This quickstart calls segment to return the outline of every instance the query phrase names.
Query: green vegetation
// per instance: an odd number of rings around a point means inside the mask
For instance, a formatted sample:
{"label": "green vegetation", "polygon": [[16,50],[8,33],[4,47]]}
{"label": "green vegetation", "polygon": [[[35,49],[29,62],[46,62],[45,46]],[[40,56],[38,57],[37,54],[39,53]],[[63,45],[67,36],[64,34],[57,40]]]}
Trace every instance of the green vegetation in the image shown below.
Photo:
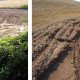
{"label": "green vegetation", "polygon": [[25,4],[20,7],[23,9],[28,9],[28,5]]}
{"label": "green vegetation", "polygon": [[28,33],[23,33],[18,36],[16,37],[9,37],[1,39],[0,40],[0,80],[27,80],[28,72],[28,48],[27,44],[28,40]]}

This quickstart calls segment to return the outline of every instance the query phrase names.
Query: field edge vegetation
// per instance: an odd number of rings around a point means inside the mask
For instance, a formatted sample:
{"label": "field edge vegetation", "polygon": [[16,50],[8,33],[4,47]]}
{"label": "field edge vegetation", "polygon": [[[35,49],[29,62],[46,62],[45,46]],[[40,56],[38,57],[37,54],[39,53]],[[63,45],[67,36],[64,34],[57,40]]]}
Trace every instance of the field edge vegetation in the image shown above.
{"label": "field edge vegetation", "polygon": [[25,33],[21,33],[16,37],[11,37],[9,36],[5,38],[0,39],[0,80],[27,80],[28,72],[28,32],[23,32]]}

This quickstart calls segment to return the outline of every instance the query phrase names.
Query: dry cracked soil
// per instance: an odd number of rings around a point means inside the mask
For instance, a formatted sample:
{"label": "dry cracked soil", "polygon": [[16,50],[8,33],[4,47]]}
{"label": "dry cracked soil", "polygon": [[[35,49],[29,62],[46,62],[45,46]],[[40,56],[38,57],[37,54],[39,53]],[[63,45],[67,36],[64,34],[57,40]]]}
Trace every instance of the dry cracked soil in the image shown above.
{"label": "dry cracked soil", "polygon": [[80,80],[80,19],[79,15],[80,17],[79,11],[80,13],[80,4],[71,0],[63,1],[65,0],[33,0],[33,35],[32,33],[33,37],[31,38],[33,38],[32,43],[33,43],[32,66],[32,79],[35,80]]}

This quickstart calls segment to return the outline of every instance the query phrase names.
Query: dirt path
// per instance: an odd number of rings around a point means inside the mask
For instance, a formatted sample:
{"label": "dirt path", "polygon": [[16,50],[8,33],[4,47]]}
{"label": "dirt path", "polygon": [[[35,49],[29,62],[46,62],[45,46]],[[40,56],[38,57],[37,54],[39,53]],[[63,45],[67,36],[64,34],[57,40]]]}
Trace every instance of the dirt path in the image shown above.
{"label": "dirt path", "polygon": [[19,34],[21,32],[27,30],[27,10],[17,9],[0,9],[0,37],[3,37],[9,35],[15,36]]}
{"label": "dirt path", "polygon": [[60,21],[54,24],[54,23],[49,25],[44,28],[33,33],[33,53],[32,57],[33,63],[33,80],[79,80],[80,78],[80,73],[79,58],[80,46],[79,42],[80,34],[80,18],[73,18],[71,19],[67,19],[63,21]]}

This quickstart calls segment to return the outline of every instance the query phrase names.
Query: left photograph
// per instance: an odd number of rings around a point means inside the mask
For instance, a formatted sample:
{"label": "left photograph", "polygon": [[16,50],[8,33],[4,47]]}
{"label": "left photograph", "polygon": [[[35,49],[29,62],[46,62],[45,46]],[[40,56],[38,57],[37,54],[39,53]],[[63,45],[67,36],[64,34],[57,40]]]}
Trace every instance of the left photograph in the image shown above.
{"label": "left photograph", "polygon": [[28,80],[28,0],[0,0],[0,80]]}

